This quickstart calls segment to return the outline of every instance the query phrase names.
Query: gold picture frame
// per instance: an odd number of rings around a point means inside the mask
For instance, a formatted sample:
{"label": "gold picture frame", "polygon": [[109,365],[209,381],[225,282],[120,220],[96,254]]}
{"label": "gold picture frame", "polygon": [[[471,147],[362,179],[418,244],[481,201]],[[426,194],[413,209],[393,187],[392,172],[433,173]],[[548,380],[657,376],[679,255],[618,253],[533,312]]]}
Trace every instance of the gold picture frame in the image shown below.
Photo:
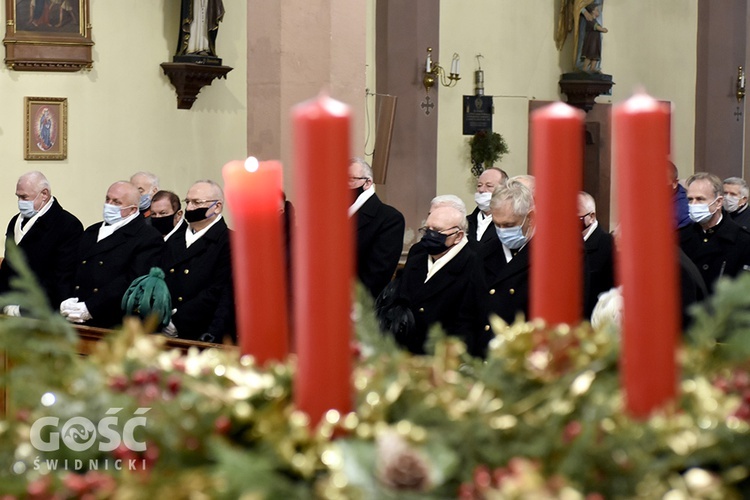
{"label": "gold picture frame", "polygon": [[67,98],[31,97],[25,97],[25,131],[24,160],[65,160],[67,156]]}
{"label": "gold picture frame", "polygon": [[91,26],[89,18],[89,0],[61,0],[54,2],[47,0],[5,0],[6,10],[6,33],[3,42],[5,46],[5,63],[9,69],[27,71],[55,71],[70,72],[93,68],[92,48],[94,44],[91,33]]}

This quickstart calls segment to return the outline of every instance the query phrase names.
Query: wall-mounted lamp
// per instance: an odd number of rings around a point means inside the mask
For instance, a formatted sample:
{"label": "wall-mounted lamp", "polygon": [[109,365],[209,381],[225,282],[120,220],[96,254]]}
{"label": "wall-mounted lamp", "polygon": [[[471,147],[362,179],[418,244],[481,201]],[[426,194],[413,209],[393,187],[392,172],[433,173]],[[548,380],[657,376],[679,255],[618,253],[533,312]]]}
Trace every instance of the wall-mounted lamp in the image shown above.
{"label": "wall-mounted lamp", "polygon": [[736,86],[736,96],[739,104],[745,96],[745,74],[743,66],[738,66],[738,74]]}
{"label": "wall-mounted lamp", "polygon": [[484,73],[481,67],[481,58],[484,58],[480,53],[476,55],[478,66],[478,70],[475,71],[475,95],[484,95]]}
{"label": "wall-mounted lamp", "polygon": [[427,93],[434,86],[437,80],[442,85],[446,87],[454,87],[460,78],[460,58],[458,54],[454,52],[452,59],[450,73],[446,76],[445,70],[441,67],[437,61],[433,61],[431,56],[432,48],[428,46],[426,59],[425,72],[423,78],[423,84]]}

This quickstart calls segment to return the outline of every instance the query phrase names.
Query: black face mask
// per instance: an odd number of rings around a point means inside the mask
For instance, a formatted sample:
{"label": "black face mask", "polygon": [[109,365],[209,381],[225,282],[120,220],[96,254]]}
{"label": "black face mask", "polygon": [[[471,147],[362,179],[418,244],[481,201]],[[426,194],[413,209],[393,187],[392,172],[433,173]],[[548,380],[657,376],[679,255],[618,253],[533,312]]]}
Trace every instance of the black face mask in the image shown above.
{"label": "black face mask", "polygon": [[163,236],[167,235],[174,227],[174,214],[166,216],[157,218],[152,216],[150,218],[152,227],[153,227]]}
{"label": "black face mask", "polygon": [[445,244],[448,236],[433,230],[427,229],[420,240],[423,246],[430,255],[437,255],[446,251],[450,248]]}
{"label": "black face mask", "polygon": [[351,189],[352,193],[352,200],[354,201],[364,192],[364,188],[363,186],[359,186],[359,187]]}
{"label": "black face mask", "polygon": [[[208,218],[207,215],[207,211],[217,203],[215,202],[208,207],[192,209],[193,210],[185,210],[185,219],[188,223],[192,223],[199,222]],[[215,213],[210,216],[216,215]]]}

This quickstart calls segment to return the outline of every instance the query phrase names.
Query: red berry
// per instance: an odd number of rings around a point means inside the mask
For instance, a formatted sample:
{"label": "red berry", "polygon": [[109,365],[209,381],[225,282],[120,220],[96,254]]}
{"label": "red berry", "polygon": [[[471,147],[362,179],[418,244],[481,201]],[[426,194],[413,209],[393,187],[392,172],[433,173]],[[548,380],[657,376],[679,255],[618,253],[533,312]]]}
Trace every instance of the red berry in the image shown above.
{"label": "red berry", "polygon": [[137,385],[142,385],[149,381],[149,376],[148,372],[144,369],[140,369],[135,371],[132,375],[132,379],[133,383]]}
{"label": "red berry", "polygon": [[220,415],[216,420],[214,425],[216,430],[219,434],[225,434],[229,432],[231,428],[231,420],[225,415]]}
{"label": "red berry", "polygon": [[489,468],[485,465],[478,465],[474,472],[474,482],[477,488],[481,491],[488,489],[492,483],[492,477],[490,473]]}
{"label": "red berry", "polygon": [[565,443],[569,443],[576,439],[580,435],[582,431],[582,424],[578,421],[570,421],[565,427],[563,433],[563,440]]}

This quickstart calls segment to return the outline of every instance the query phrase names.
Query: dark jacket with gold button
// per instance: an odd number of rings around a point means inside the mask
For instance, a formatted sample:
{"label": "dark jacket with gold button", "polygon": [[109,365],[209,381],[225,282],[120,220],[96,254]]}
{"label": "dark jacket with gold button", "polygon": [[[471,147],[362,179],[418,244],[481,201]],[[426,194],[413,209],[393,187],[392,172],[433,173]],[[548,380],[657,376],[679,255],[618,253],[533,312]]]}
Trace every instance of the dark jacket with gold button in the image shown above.
{"label": "dark jacket with gold button", "polygon": [[405,226],[405,220],[403,216],[397,209],[385,204],[374,193],[359,209],[354,216],[356,218],[357,268],[358,278],[375,298],[390,281],[398,265],[403,247],[403,241]]}
{"label": "dark jacket with gold button", "polygon": [[494,240],[480,246],[480,255],[483,261],[485,286],[484,301],[488,313],[497,315],[510,325],[514,322],[518,313],[523,313],[525,318],[528,318],[529,288],[529,262],[530,242],[520,249],[511,251],[514,257],[507,263],[500,239],[496,238]]}
{"label": "dark jacket with gold button", "polygon": [[162,265],[170,292],[173,306],[177,311],[172,318],[179,337],[191,340],[199,340],[204,333],[211,333],[217,342],[222,342],[224,335],[235,337],[230,244],[230,233],[223,218],[207,230],[205,234],[186,248],[185,231],[189,230],[187,223],[167,241]]}
{"label": "dark jacket with gold button", "polygon": [[[63,209],[56,199],[46,213],[39,217],[23,238],[18,246],[22,251],[30,268],[34,273],[45,292],[52,308],[57,309],[62,301],[70,297],[73,275],[78,261],[77,256],[83,229],[81,222],[73,215]],[[8,292],[10,279],[16,274],[6,259],[0,265],[0,293]],[[19,213],[11,219],[6,231],[6,244],[15,240],[14,228]]]}
{"label": "dark jacket with gold button", "polygon": [[164,243],[158,231],[146,223],[142,215],[138,215],[134,220],[116,230],[109,236],[97,242],[99,229],[103,223],[97,223],[89,227],[84,231],[79,249],[79,259],[73,282],[72,296],[85,303],[88,310],[92,317],[86,324],[92,326],[111,328],[121,324],[123,315],[121,307],[122,297],[133,280],[148,273],[151,267],[158,266]]}
{"label": "dark jacket with gold button", "polygon": [[693,223],[681,229],[679,233],[680,247],[695,264],[700,272],[708,289],[709,294],[713,292],[716,280],[720,277],[735,277],[743,271],[750,271],[750,232],[737,225],[725,211],[720,223],[704,232],[701,226],[697,223]]}
{"label": "dark jacket with gold button", "polygon": [[421,354],[425,352],[424,346],[430,327],[435,324],[439,324],[447,334],[459,336],[466,342],[469,352],[475,355],[483,355],[490,337],[481,330],[483,317],[479,299],[479,295],[484,287],[482,279],[481,264],[475,253],[468,244],[426,282],[429,255],[420,242],[411,247],[400,279],[399,294],[404,303],[412,310],[416,325],[406,338],[396,340],[413,353]]}

